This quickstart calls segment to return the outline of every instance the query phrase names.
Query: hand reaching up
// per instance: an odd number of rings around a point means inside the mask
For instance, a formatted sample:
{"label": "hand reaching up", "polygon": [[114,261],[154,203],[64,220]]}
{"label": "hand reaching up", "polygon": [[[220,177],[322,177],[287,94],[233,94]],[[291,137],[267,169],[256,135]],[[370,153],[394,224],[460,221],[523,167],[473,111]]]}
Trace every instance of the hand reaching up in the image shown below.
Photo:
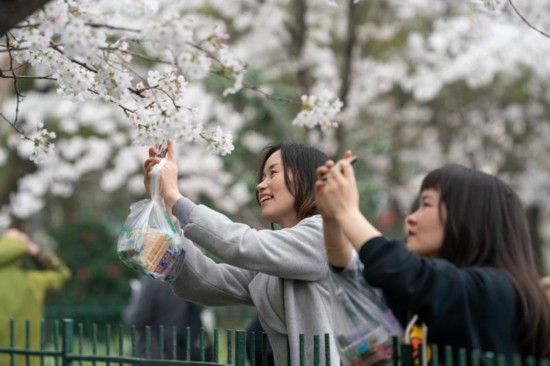
{"label": "hand reaching up", "polygon": [[[166,162],[162,169],[160,177],[160,194],[169,209],[178,199],[182,197],[181,193],[179,192],[178,181],[178,170],[175,158],[174,147],[174,143],[170,140],[167,141],[167,149]],[[151,195],[150,189],[151,169],[163,159],[156,156],[156,149],[152,146],[149,150],[149,158],[145,161],[144,165],[146,172],[144,182],[147,193]]]}
{"label": "hand reaching up", "polygon": [[[330,173],[325,180],[318,179],[315,186],[317,206],[323,218],[327,220],[338,219],[339,216],[351,210],[359,210],[359,197],[353,168],[350,163],[342,160],[339,164],[339,169],[333,169],[335,164],[331,159],[322,166],[317,169],[317,173],[318,177],[325,176],[330,170]],[[352,157],[352,152],[348,150],[344,153],[344,158]]]}

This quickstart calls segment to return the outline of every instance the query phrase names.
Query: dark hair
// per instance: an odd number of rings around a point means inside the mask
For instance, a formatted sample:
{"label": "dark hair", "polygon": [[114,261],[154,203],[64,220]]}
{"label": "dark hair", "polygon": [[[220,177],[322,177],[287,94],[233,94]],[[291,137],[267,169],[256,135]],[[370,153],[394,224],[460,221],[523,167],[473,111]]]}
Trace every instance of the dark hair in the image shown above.
{"label": "dark hair", "polygon": [[[316,173],[316,169],[325,163],[328,159],[327,155],[315,148],[307,145],[287,142],[272,144],[265,147],[261,164],[257,179],[257,185],[262,181],[263,170],[267,161],[272,154],[281,150],[281,154],[286,186],[295,199],[294,206],[297,213],[298,221],[318,213],[316,206],[314,190],[314,186],[317,179]],[[257,193],[256,198],[259,204],[259,198]],[[292,181],[289,179],[292,175]]]}
{"label": "dark hair", "polygon": [[505,183],[497,177],[458,165],[448,165],[430,172],[424,179],[421,186],[421,192],[426,189],[436,189],[440,195],[440,212],[446,211],[445,232],[442,247],[438,257],[448,260],[459,267],[472,266],[488,266],[497,268],[509,277],[519,295],[522,312],[519,328],[519,333],[524,353],[542,357],[550,357],[550,307],[539,285],[539,278],[535,264],[531,239],[525,211],[517,194]]}

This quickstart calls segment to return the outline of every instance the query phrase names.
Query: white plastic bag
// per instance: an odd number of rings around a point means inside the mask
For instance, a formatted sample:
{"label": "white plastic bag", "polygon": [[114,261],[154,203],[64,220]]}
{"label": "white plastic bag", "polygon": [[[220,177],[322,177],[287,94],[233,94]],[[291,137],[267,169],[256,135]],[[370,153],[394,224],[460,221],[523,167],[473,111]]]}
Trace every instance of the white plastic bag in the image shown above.
{"label": "white plastic bag", "polygon": [[345,366],[359,366],[391,364],[392,348],[392,336],[402,337],[403,329],[385,302],[380,290],[375,289],[367,284],[362,274],[362,263],[356,260],[354,269],[347,269],[341,272],[331,271],[330,278],[333,331],[340,356]]}
{"label": "white plastic bag", "polygon": [[130,207],[130,213],[118,238],[117,250],[120,259],[126,264],[137,271],[163,281],[172,282],[183,264],[185,253],[182,241],[182,231],[175,228],[180,226],[177,220],[173,223],[160,195],[160,171],[166,162],[163,158],[160,163],[153,167],[151,173],[151,199],[146,199],[133,203]]}

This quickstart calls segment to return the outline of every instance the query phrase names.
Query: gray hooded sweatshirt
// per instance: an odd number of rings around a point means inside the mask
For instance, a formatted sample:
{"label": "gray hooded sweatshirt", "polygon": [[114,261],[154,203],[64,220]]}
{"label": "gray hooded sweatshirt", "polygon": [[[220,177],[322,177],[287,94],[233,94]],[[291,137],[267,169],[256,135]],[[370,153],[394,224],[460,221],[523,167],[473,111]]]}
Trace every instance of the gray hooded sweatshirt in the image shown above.
{"label": "gray hooded sweatshirt", "polygon": [[[188,300],[210,306],[241,305],[251,305],[256,307],[258,315],[272,345],[276,365],[286,365],[289,358],[291,365],[300,365],[299,335],[303,333],[305,340],[305,365],[312,365],[314,360],[314,336],[319,334],[320,354],[320,364],[325,366],[325,333],[330,334],[330,351],[331,365],[339,365],[339,358],[331,332],[329,269],[323,241],[322,218],[318,215],[304,219],[294,227],[277,230],[256,230],[244,224],[234,222],[225,216],[202,205],[196,205],[185,197],[174,203],[172,211],[184,229],[186,257],[183,268],[171,286],[177,295]],[[201,252],[193,242],[221,259],[222,263],[216,263]],[[287,351],[287,338],[290,349],[290,356]]]}

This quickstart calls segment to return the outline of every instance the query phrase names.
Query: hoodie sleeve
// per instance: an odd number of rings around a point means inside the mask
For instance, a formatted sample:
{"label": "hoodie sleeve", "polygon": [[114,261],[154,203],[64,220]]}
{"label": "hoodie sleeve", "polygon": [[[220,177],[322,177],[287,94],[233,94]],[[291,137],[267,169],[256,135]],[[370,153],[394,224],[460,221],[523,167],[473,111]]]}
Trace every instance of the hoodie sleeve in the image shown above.
{"label": "hoodie sleeve", "polygon": [[323,240],[322,221],[319,215],[304,219],[293,227],[277,230],[256,230],[245,224],[233,222],[226,216],[203,205],[190,206],[185,204],[185,199],[180,199],[173,207],[173,213],[184,226],[185,236],[195,243],[212,253],[226,263],[246,270],[260,272],[283,278],[311,281],[315,281],[326,276],[328,269],[326,254],[323,248]]}
{"label": "hoodie sleeve", "polygon": [[29,277],[32,281],[37,287],[45,292],[55,292],[59,291],[62,287],[71,277],[71,272],[69,268],[62,263],[57,269],[43,270],[33,270],[27,272]]}
{"label": "hoodie sleeve", "polygon": [[5,266],[20,260],[27,255],[28,252],[27,247],[24,242],[12,237],[7,235],[3,235],[0,239],[0,267]]}

